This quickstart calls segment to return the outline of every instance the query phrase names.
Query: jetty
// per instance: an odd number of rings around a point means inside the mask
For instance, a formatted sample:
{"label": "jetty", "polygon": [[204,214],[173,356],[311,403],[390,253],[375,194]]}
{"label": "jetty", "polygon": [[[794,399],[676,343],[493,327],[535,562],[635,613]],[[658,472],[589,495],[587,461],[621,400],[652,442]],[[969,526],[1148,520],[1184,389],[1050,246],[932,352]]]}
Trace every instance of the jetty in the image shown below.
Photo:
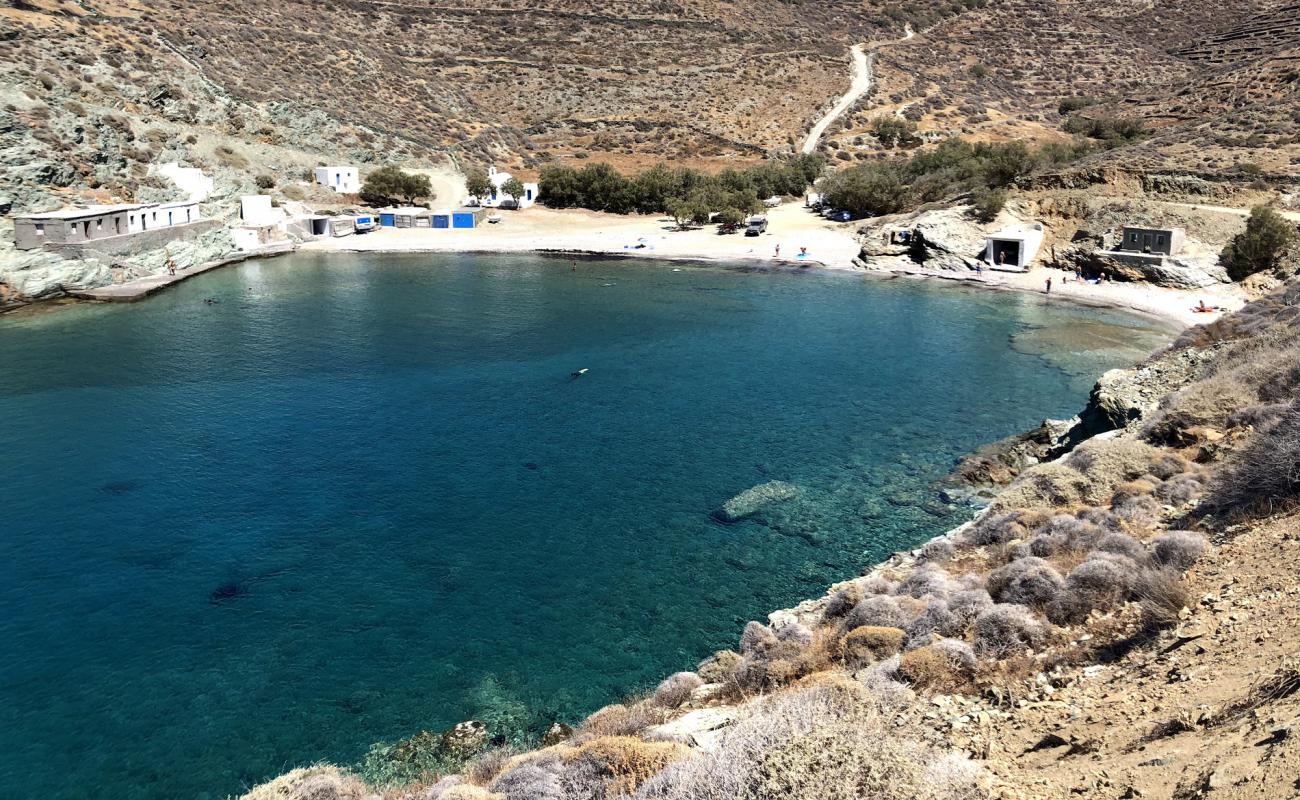
{"label": "jetty", "polygon": [[193,277],[225,266],[254,258],[273,256],[291,252],[296,248],[294,243],[285,241],[275,243],[259,249],[242,252],[227,258],[206,262],[197,266],[178,270],[174,275],[165,273],[141,277],[118,284],[88,289],[69,289],[66,294],[75,298],[103,302],[132,302],[140,300]]}

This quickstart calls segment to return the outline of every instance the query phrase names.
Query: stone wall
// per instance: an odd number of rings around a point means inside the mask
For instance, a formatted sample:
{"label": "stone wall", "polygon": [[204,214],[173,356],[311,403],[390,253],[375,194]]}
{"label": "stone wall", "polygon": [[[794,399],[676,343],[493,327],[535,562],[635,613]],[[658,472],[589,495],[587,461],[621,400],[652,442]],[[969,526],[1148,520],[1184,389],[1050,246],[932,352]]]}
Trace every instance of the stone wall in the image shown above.
{"label": "stone wall", "polygon": [[132,234],[73,244],[46,244],[45,249],[68,259],[97,259],[111,262],[115,257],[128,256],[160,248],[173,241],[188,241],[220,226],[220,220],[206,219],[187,224],[159,228]]}

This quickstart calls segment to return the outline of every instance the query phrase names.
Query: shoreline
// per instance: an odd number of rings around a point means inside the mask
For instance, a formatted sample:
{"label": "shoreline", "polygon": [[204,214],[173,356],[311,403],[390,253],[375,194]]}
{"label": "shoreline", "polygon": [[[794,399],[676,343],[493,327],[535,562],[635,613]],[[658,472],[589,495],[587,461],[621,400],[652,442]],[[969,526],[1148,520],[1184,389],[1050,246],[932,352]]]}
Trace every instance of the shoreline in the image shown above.
{"label": "shoreline", "polygon": [[[311,253],[493,255],[527,254],[557,258],[619,258],[708,265],[734,265],[759,271],[800,272],[813,270],[860,275],[881,279],[927,279],[974,289],[1018,292],[1091,308],[1121,311],[1153,321],[1176,332],[1215,320],[1245,304],[1244,293],[1234,283],[1192,291],[1133,282],[1105,284],[1062,283],[1063,271],[1037,265],[1022,273],[987,271],[983,274],[912,267],[895,259],[879,266],[861,262],[856,223],[833,223],[815,215],[798,203],[788,203],[768,211],[771,228],[764,236],[720,235],[708,227],[679,231],[659,215],[618,215],[572,209],[558,210],[539,207],[506,215],[501,227],[486,225],[474,230],[383,229],[365,234],[313,240],[293,248],[243,254],[219,263],[203,265],[201,271],[249,260],[302,251]],[[69,298],[84,302],[140,300],[200,273],[188,270],[175,276],[155,275],[95,289],[68,290],[63,297],[41,299],[3,310],[6,315],[68,302]],[[1192,312],[1192,306],[1203,300],[1226,310],[1209,314]],[[1054,279],[1051,294],[1042,291],[1047,277]],[[787,257],[803,249],[808,253],[805,259]]]}

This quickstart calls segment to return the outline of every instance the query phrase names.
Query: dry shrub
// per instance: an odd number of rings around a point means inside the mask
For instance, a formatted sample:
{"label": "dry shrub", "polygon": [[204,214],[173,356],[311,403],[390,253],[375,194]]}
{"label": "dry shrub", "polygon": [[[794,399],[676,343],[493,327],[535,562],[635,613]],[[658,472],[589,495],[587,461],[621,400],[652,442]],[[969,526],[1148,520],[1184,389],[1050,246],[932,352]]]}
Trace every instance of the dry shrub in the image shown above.
{"label": "dry shrub", "polygon": [[[827,668],[836,657],[839,649],[836,631],[828,629],[822,629],[809,636],[793,636],[783,639],[774,637],[774,643],[767,647],[753,651],[742,657],[732,670],[730,680],[734,687],[744,690],[760,690],[783,686],[811,673]],[[783,631],[795,626],[786,626]],[[802,626],[796,626],[806,631]]]}
{"label": "dry shrub", "polygon": [[830,595],[823,613],[823,619],[830,620],[844,616],[858,603],[864,599],[864,593],[860,584],[853,582],[840,588]]}
{"label": "dry shrub", "polygon": [[727,680],[735,666],[741,659],[741,655],[733,651],[724,650],[716,652],[697,666],[697,674],[705,681],[709,683],[719,683]]}
{"label": "dry shrub", "polygon": [[930,800],[955,800],[977,796],[981,783],[982,771],[961,756],[936,748],[905,729],[895,728],[881,712],[878,701],[862,684],[841,677],[801,689],[786,691],[753,708],[748,715],[726,731],[715,749],[675,763],[643,786],[636,796],[641,800],[853,800],[900,797]]}
{"label": "dry shrub", "polygon": [[900,582],[895,590],[897,594],[919,599],[929,596],[945,598],[954,586],[946,570],[925,562]]}
{"label": "dry shrub", "polygon": [[1167,504],[1176,507],[1181,507],[1202,495],[1204,490],[1203,484],[1198,476],[1188,473],[1184,473],[1172,477],[1162,482],[1156,489],[1156,497]]}
{"label": "dry shrub", "polygon": [[[466,784],[457,784],[436,795],[434,800],[501,800],[502,796],[477,786]],[[325,800],[325,798],[314,798],[310,800]],[[327,800],[334,800],[332,797]]]}
{"label": "dry shrub", "polygon": [[1178,573],[1169,569],[1150,569],[1140,572],[1135,590],[1141,605],[1143,625],[1150,630],[1157,630],[1172,627],[1178,623],[1182,611],[1190,602],[1190,592]]}
{"label": "dry shrub", "polygon": [[877,595],[866,598],[852,609],[845,619],[844,628],[848,630],[866,626],[905,628],[910,619],[894,597]]}
{"label": "dry shrub", "polygon": [[306,768],[295,769],[268,782],[255,787],[243,796],[239,800],[318,800],[323,797],[332,800],[360,800],[370,794],[358,779],[333,766],[323,764]]}
{"label": "dry shrub", "polygon": [[1191,568],[1209,545],[1205,537],[1195,532],[1176,530],[1160,536],[1152,541],[1153,557],[1157,564],[1183,572]]}
{"label": "dry shrub", "polygon": [[1161,507],[1160,503],[1152,496],[1143,494],[1134,496],[1126,496],[1112,505],[1112,512],[1123,521],[1132,529],[1149,529],[1155,526],[1160,517]]}
{"label": "dry shrub", "polygon": [[474,784],[485,785],[489,783],[503,770],[515,753],[511,747],[498,747],[487,750],[471,759],[466,765],[464,771],[465,777]]}
{"label": "dry shrub", "polygon": [[1029,609],[1021,605],[997,604],[981,613],[975,620],[973,633],[975,650],[979,655],[1001,658],[1028,648],[1036,648],[1046,640],[1046,627],[1030,613]]}
{"label": "dry shrub", "polygon": [[653,694],[653,701],[660,706],[667,708],[678,708],[689,699],[693,691],[705,683],[700,676],[693,672],[684,671],[673,674],[660,683]]}
{"label": "dry shrub", "polygon": [[1137,479],[1147,474],[1163,454],[1144,442],[1133,439],[1117,438],[1084,442],[1065,459],[1067,465],[1086,476],[1090,486],[1084,498],[1087,502],[1094,503],[1102,502],[1111,495],[1115,487],[1125,482]]}
{"label": "dry shrub", "polygon": [[1095,544],[1095,552],[1110,553],[1123,556],[1139,565],[1144,564],[1148,559],[1148,553],[1143,543],[1125,533],[1108,533]]}
{"label": "dry shrub", "polygon": [[1112,507],[1135,498],[1152,495],[1156,488],[1155,484],[1143,479],[1139,479],[1122,483],[1115,488],[1111,498]]}
{"label": "dry shrub", "polygon": [[967,623],[957,614],[951,611],[946,600],[935,598],[930,601],[926,607],[906,628],[908,648],[911,649],[929,644],[934,636],[954,636],[963,634]]}
{"label": "dry shrub", "polygon": [[648,727],[659,724],[665,721],[664,711],[645,703],[637,703],[630,706],[619,704],[612,704],[601,708],[588,717],[580,728],[580,732],[599,737],[631,736],[639,733]]}
{"label": "dry shrub", "polygon": [[1127,569],[1121,560],[1102,557],[1091,557],[1072,570],[1066,578],[1065,589],[1049,603],[1046,610],[1049,620],[1056,624],[1075,624],[1084,620],[1092,610],[1110,607],[1124,600],[1132,590],[1133,574],[1138,567],[1129,560]]}
{"label": "dry shrub", "polygon": [[[1005,509],[1047,509],[1079,504],[1089,497],[1092,487],[1090,480],[1080,472],[1063,463],[1054,462],[1035,466],[1023,472],[994,502],[995,507]],[[1023,538],[1022,534],[1014,538]]]}
{"label": "dry shrub", "polygon": [[901,648],[906,635],[900,628],[876,626],[861,626],[850,631],[843,639],[841,645],[842,658],[849,667],[860,667],[897,653]]}
{"label": "dry shrub", "polygon": [[560,777],[563,767],[562,761],[558,754],[547,752],[546,754],[519,765],[501,775],[488,787],[490,791],[499,794],[508,800],[565,800]]}
{"label": "dry shrub", "polygon": [[997,602],[1041,607],[1055,597],[1065,585],[1060,575],[1049,563],[1036,556],[1029,556],[1012,562],[990,573],[987,579],[988,594]]}
{"label": "dry shrub", "polygon": [[1244,513],[1269,512],[1294,506],[1300,498],[1300,410],[1294,407],[1270,427],[1256,432],[1244,446],[1230,456],[1227,463],[1212,482],[1209,500],[1217,508]]}
{"label": "dry shrub", "polygon": [[774,647],[778,642],[775,633],[768,627],[756,621],[749,621],[743,630],[739,645],[740,654],[746,655]]}
{"label": "dry shrub", "polygon": [[930,540],[921,547],[920,559],[925,562],[940,562],[949,560],[954,556],[956,549],[950,538],[945,535]]}
{"label": "dry shrub", "polygon": [[690,755],[689,748],[673,742],[646,742],[632,737],[614,736],[594,739],[579,746],[563,756],[566,766],[562,781],[568,798],[597,798],[614,797],[635,792],[641,784],[658,774],[671,763]]}
{"label": "dry shrub", "polygon": [[917,689],[946,693],[959,693],[971,689],[975,671],[974,654],[968,661],[958,655],[935,646],[927,646],[902,654],[898,670],[899,675]]}
{"label": "dry shrub", "polygon": [[1182,456],[1176,453],[1166,453],[1156,460],[1151,469],[1152,474],[1161,479],[1166,481],[1178,475],[1194,471],[1194,467],[1192,463]]}

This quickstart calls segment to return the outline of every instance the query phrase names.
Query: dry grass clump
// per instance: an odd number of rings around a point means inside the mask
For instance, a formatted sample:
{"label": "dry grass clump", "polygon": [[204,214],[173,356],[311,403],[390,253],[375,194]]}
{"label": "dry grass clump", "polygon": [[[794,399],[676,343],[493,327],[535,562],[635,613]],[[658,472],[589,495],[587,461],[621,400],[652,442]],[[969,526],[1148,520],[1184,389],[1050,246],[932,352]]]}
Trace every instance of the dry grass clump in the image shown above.
{"label": "dry grass clump", "polygon": [[977,666],[977,660],[969,645],[953,639],[946,639],[931,645],[907,652],[901,656],[897,673],[915,688],[946,693],[960,693],[972,688]]}
{"label": "dry grass clump", "polygon": [[862,626],[852,630],[841,640],[841,651],[844,662],[850,667],[857,668],[885,658],[900,651],[907,634],[899,628],[874,626]]}
{"label": "dry grass clump", "polygon": [[920,559],[924,562],[942,562],[951,559],[956,551],[956,547],[949,537],[943,535],[932,539],[922,546],[920,553]]}
{"label": "dry grass clump", "polygon": [[1209,500],[1214,507],[1247,513],[1262,512],[1266,513],[1294,506],[1300,499],[1300,409],[1294,407],[1270,427],[1257,431],[1239,450],[1232,454],[1211,485]]}
{"label": "dry grass clump", "polygon": [[860,584],[853,582],[837,590],[831,595],[823,612],[823,620],[833,620],[844,616],[856,605],[864,599],[864,593]]}
{"label": "dry grass clump", "polygon": [[1178,623],[1182,610],[1191,603],[1190,593],[1180,574],[1172,569],[1151,569],[1140,573],[1135,590],[1140,602],[1143,624],[1148,630],[1154,630],[1172,627]]}
{"label": "dry grass clump", "polygon": [[1160,500],[1171,506],[1178,507],[1184,506],[1201,496],[1204,492],[1204,485],[1199,476],[1189,473],[1184,473],[1166,479],[1155,489],[1155,496]]}
{"label": "dry grass clump", "polygon": [[1152,541],[1152,552],[1154,560],[1159,564],[1183,572],[1192,567],[1208,546],[1208,542],[1203,535],[1190,531],[1175,530],[1162,535]]}
{"label": "dry grass clump", "polygon": [[649,727],[665,721],[665,711],[646,702],[639,702],[631,705],[613,704],[601,708],[589,716],[580,727],[579,732],[599,737],[631,736],[639,733]]}
{"label": "dry grass clump", "polygon": [[257,786],[242,796],[239,800],[316,800],[323,797],[332,800],[360,800],[370,794],[365,786],[356,778],[345,773],[334,765],[320,764],[311,767],[295,769],[268,782]]}
{"label": "dry grass clump", "polygon": [[999,658],[1014,654],[1028,648],[1040,646],[1046,640],[1046,629],[1043,623],[1036,619],[1024,605],[996,604],[983,612],[976,618],[973,628],[974,649],[978,655]]}
{"label": "dry grass clump", "polygon": [[935,636],[952,636],[964,634],[967,625],[965,621],[950,609],[947,601],[942,599],[933,599],[920,614],[906,628],[908,648],[912,649],[929,644]]}
{"label": "dry grass clump", "polygon": [[938,749],[893,727],[880,712],[877,699],[860,683],[842,678],[776,695],[752,710],[749,715],[727,730],[716,748],[671,765],[661,774],[645,783],[635,796],[641,800],[854,800],[897,797],[948,800],[978,796],[982,778],[981,770],[962,757]]}
{"label": "dry grass clump", "polygon": [[[1108,608],[1124,600],[1132,590],[1134,574],[1117,559],[1093,557],[1075,567],[1066,578],[1065,590],[1047,605],[1048,619],[1055,624],[1075,624],[1084,620],[1095,609]],[[1131,565],[1135,571],[1137,565]]]}
{"label": "dry grass clump", "polygon": [[[436,794],[429,793],[430,800],[502,800],[502,796],[480,787],[469,784],[456,784]],[[335,800],[329,796],[328,800]],[[309,800],[318,800],[314,797]],[[326,800],[326,798],[319,799]]]}
{"label": "dry grass clump", "polygon": [[690,755],[690,749],[681,744],[670,742],[647,742],[636,738],[615,736],[598,738],[587,742],[564,754],[565,769],[561,776],[565,797],[574,800],[598,800],[632,794],[643,783],[663,771],[669,764]]}
{"label": "dry grass clump", "polygon": [[748,641],[742,638],[742,657],[731,670],[729,680],[734,687],[743,690],[761,690],[785,685],[801,677],[826,668],[834,661],[838,651],[837,632],[833,629],[823,629],[813,632],[801,625],[786,625],[778,633],[752,622],[747,627]]}
{"label": "dry grass clump", "polygon": [[689,699],[693,691],[705,684],[700,676],[694,672],[684,671],[673,674],[659,684],[654,693],[652,699],[656,704],[666,708],[678,708]]}

